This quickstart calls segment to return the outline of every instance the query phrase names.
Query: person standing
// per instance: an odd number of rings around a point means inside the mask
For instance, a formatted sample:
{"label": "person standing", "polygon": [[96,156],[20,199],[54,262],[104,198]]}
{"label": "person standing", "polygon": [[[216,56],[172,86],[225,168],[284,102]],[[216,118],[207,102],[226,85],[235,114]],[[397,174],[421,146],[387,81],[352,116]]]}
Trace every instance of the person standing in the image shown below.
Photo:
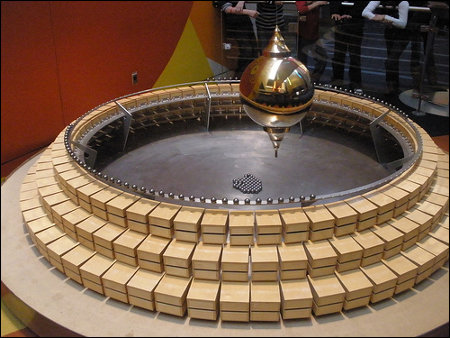
{"label": "person standing", "polygon": [[327,52],[320,38],[319,27],[320,29],[320,7],[330,3],[327,1],[296,1],[296,6],[299,14],[298,29],[297,58],[307,67],[308,55],[310,52],[314,60],[314,68],[311,77],[314,82],[318,82],[326,67],[328,56]]}
{"label": "person standing", "polygon": [[409,1],[370,1],[363,11],[362,16],[370,20],[380,22],[385,25],[384,35],[386,47],[387,57],[385,61],[385,72],[387,91],[387,96],[397,96],[399,93],[399,58],[409,43],[410,37],[409,30],[405,29],[408,21]]}
{"label": "person standing", "polygon": [[255,10],[247,9],[245,6],[245,1],[214,1],[213,3],[214,7],[219,8],[224,14],[224,26],[227,38],[233,39],[237,42],[239,50],[239,57],[237,67],[235,71],[235,77],[240,78],[245,69],[258,55],[257,44],[252,22],[250,18],[255,18],[260,14]]}
{"label": "person standing", "polygon": [[283,12],[283,3],[280,1],[258,1],[256,9],[259,14],[255,20],[257,31],[259,52],[262,56],[262,52],[268,44],[271,38],[274,33],[275,27],[278,26],[282,35],[285,30],[285,20]]}
{"label": "person standing", "polygon": [[361,44],[363,39],[364,29],[364,19],[361,13],[370,1],[354,1],[353,4],[345,4],[349,1],[330,1],[330,10],[331,18],[335,24],[335,30],[334,53],[332,61],[333,76],[332,83],[340,86],[344,84],[345,59],[348,52],[350,61],[349,69],[350,89],[357,89],[362,87],[361,64]]}

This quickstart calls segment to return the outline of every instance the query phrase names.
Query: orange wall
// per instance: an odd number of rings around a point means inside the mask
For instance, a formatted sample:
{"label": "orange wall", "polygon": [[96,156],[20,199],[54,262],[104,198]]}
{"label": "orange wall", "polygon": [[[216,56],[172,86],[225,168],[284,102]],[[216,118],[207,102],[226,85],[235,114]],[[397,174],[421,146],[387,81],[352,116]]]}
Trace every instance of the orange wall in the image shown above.
{"label": "orange wall", "polygon": [[[72,121],[89,110],[116,97],[151,88],[167,64],[176,46],[191,11],[193,1],[1,1],[1,149],[2,177],[34,150],[47,146]],[[130,73],[138,71],[138,84],[132,86]]]}

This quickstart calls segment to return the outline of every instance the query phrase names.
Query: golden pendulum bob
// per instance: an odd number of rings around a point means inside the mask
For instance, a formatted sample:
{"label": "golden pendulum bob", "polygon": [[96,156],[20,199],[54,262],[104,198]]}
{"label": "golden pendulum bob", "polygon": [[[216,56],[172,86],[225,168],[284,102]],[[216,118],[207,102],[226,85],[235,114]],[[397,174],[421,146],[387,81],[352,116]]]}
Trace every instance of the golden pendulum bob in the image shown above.
{"label": "golden pendulum bob", "polygon": [[263,55],[251,62],[243,72],[240,82],[240,95],[245,112],[253,121],[262,126],[269,136],[275,150],[275,158],[277,153],[285,133],[289,131],[292,126],[301,121],[309,109],[313,101],[314,89],[309,72],[305,65],[296,59],[290,56],[291,53],[280,33],[277,25],[268,46],[263,50]]}

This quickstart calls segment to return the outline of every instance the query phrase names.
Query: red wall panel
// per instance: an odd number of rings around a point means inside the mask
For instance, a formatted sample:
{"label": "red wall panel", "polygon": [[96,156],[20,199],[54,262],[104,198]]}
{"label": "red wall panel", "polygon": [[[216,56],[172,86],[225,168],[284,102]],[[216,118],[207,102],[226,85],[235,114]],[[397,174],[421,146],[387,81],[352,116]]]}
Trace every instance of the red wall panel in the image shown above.
{"label": "red wall panel", "polygon": [[3,163],[51,142],[64,127],[61,111],[61,102],[58,84],[57,70],[55,66],[55,51],[50,20],[50,8],[48,2],[1,2],[1,9],[1,147],[1,159]]}
{"label": "red wall panel", "polygon": [[[1,146],[2,176],[7,176],[6,165],[37,148],[48,145],[66,125],[95,106],[123,95],[151,88],[167,64],[178,42],[190,13],[193,1],[1,1],[1,8],[1,74],[2,95],[1,112]],[[138,71],[138,84],[132,85],[131,73]]]}

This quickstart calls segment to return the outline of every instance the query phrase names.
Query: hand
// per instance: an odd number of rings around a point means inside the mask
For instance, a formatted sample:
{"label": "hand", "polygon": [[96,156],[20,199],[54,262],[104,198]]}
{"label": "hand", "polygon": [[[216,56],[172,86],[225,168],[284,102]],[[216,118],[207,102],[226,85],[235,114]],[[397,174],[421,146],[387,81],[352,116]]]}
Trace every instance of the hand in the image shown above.
{"label": "hand", "polygon": [[331,19],[337,21],[341,20],[342,17],[338,14],[332,14],[331,17]]}
{"label": "hand", "polygon": [[345,14],[346,15],[342,15],[341,18],[342,19],[350,19],[353,17],[351,15]]}
{"label": "hand", "polygon": [[239,1],[234,8],[235,8],[235,12],[238,14],[242,14],[244,6],[245,1]]}
{"label": "hand", "polygon": [[327,5],[330,3],[327,1],[317,1],[319,7],[320,6]]}
{"label": "hand", "polygon": [[260,13],[258,11],[254,10],[247,10],[247,15],[253,18],[257,18],[255,17],[259,16]]}
{"label": "hand", "polygon": [[385,16],[384,15],[376,14],[375,15],[372,19],[370,20],[375,21],[383,22],[385,18]]}

